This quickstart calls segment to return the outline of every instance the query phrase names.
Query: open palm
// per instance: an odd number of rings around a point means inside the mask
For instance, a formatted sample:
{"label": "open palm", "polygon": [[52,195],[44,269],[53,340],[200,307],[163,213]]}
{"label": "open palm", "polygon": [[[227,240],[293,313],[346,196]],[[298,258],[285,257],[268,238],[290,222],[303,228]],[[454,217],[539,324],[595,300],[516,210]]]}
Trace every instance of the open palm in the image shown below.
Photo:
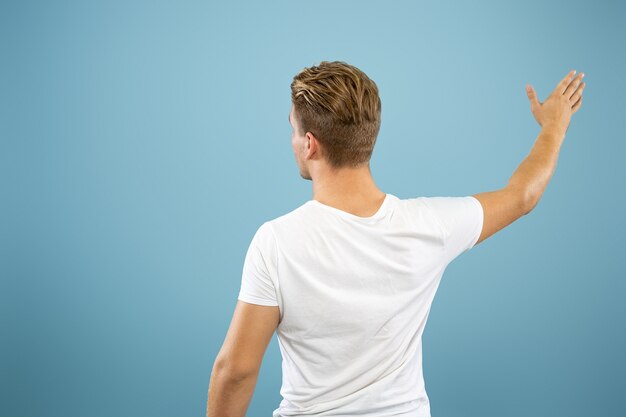
{"label": "open palm", "polygon": [[527,95],[530,102],[531,110],[534,117],[541,127],[550,126],[565,132],[569,125],[572,115],[578,111],[582,104],[582,94],[586,83],[581,81],[585,73],[579,73],[578,76],[574,77],[576,71],[572,69],[559,83],[554,90],[544,102],[539,102],[537,95],[533,87],[529,83],[526,87]]}

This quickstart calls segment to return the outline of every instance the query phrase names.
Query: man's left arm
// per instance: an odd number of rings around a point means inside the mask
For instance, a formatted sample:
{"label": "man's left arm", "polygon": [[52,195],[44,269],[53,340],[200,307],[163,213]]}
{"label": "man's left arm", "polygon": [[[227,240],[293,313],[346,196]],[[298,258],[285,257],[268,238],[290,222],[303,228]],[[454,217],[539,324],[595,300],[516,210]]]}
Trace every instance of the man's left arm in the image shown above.
{"label": "man's left arm", "polygon": [[215,361],[210,380],[207,405],[207,417],[245,417],[246,412],[253,395],[261,365],[267,347],[279,322],[279,307],[252,304],[238,300],[235,309],[232,320],[223,345]]}

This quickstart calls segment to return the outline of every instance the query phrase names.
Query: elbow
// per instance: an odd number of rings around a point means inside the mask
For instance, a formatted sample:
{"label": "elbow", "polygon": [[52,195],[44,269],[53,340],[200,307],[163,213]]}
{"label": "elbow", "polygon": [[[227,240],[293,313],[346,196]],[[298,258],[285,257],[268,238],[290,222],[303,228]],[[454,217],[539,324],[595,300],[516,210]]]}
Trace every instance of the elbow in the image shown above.
{"label": "elbow", "polygon": [[539,202],[540,197],[534,193],[527,191],[522,194],[521,200],[521,206],[523,214],[525,215],[531,212]]}
{"label": "elbow", "polygon": [[258,373],[260,369],[249,366],[236,366],[234,361],[224,360],[218,358],[215,363],[213,369],[213,374],[227,380],[233,381],[237,381],[246,380],[255,377]]}
{"label": "elbow", "polygon": [[528,214],[537,205],[538,199],[535,194],[528,187],[524,186],[509,185],[508,184],[506,188],[508,199],[518,212],[522,216]]}

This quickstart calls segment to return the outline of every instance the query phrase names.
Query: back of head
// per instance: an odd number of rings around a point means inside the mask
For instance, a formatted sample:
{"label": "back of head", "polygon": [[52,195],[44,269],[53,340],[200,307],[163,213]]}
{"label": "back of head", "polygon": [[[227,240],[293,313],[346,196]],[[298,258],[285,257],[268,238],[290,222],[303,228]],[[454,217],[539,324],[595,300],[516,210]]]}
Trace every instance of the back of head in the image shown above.
{"label": "back of head", "polygon": [[291,85],[292,102],[301,131],[300,136],[310,131],[322,145],[324,155],[332,168],[357,167],[369,163],[380,127],[381,119],[381,101],[379,97],[377,85],[360,69],[341,61],[322,61],[319,65],[305,68],[295,76]]}

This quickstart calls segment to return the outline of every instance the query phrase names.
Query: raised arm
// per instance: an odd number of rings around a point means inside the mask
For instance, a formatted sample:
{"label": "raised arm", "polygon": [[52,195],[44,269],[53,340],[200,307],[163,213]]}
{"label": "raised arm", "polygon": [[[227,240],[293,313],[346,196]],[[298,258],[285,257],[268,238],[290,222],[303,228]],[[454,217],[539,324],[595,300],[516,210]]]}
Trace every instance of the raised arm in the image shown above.
{"label": "raised arm", "polygon": [[533,115],[542,128],[530,152],[515,171],[504,188],[496,191],[486,192],[473,195],[482,204],[484,216],[482,232],[476,244],[484,240],[528,213],[536,206],[547,186],[556,167],[561,145],[565,137],[572,116],[580,107],[582,103],[582,94],[585,84],[582,80],[583,72],[574,78],[575,71],[570,71],[560,82],[544,103],[540,103],[532,86],[528,85],[526,89]]}

